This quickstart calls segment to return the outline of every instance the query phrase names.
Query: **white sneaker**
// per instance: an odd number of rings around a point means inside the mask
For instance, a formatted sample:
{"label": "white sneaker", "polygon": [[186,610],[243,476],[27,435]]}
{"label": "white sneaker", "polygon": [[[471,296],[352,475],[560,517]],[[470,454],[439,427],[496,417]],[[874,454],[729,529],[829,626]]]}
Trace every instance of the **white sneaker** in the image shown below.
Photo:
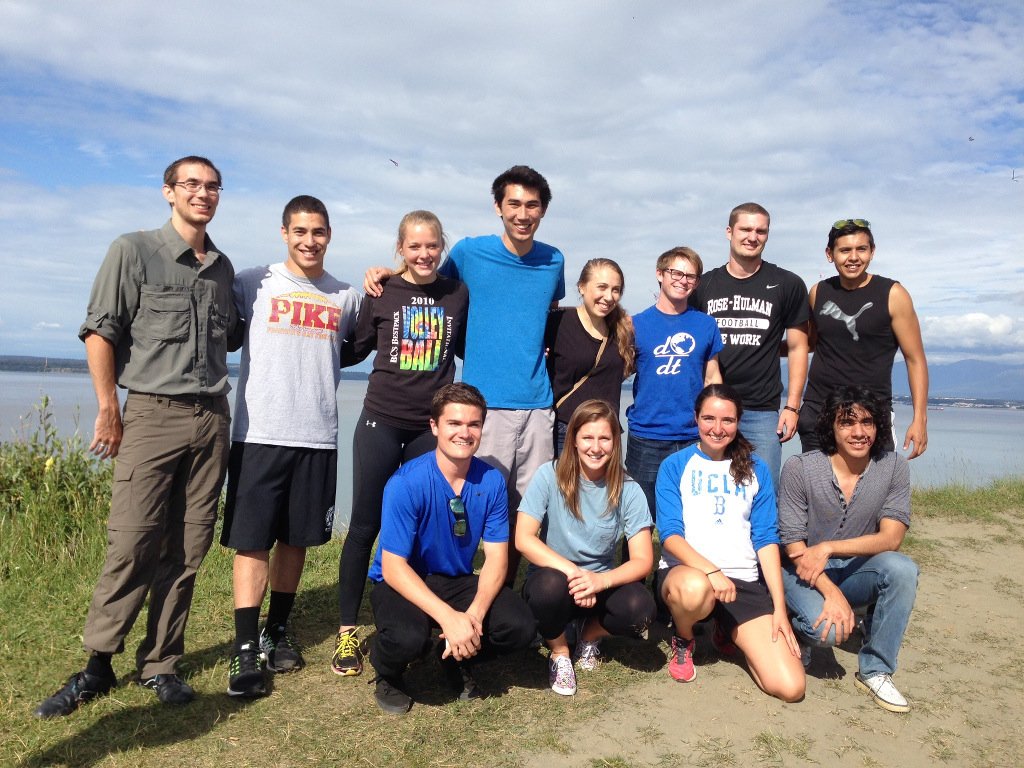
{"label": "white sneaker", "polygon": [[910,705],[894,685],[891,676],[886,673],[880,673],[864,679],[858,671],[854,681],[856,686],[872,695],[876,704],[889,711],[903,713],[910,711]]}
{"label": "white sneaker", "polygon": [[576,678],[571,659],[566,656],[559,656],[549,660],[549,679],[551,688],[555,693],[566,696],[574,695],[577,689]]}
{"label": "white sneaker", "polygon": [[596,670],[600,663],[600,651],[599,646],[600,640],[592,641],[588,641],[578,640],[573,656],[573,660],[581,670],[592,671]]}

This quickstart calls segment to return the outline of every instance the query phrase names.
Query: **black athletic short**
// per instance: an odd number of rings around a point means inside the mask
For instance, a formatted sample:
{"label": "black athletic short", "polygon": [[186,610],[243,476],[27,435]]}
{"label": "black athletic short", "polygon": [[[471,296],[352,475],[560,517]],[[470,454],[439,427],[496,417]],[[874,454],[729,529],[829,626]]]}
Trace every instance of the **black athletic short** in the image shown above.
{"label": "black athletic short", "polygon": [[330,541],[334,521],[337,474],[337,451],[333,450],[234,442],[230,452],[225,516],[221,540],[223,546],[243,551],[268,551],[277,540],[296,547],[318,546]]}
{"label": "black athletic short", "polygon": [[[774,605],[766,586],[762,581],[749,582],[738,579],[732,579],[736,589],[736,599],[731,603],[716,602],[710,616],[716,619],[725,631],[730,632],[734,628],[753,619],[766,615],[771,615],[774,611]],[[659,606],[665,606],[662,596],[662,586],[667,575],[671,568],[661,568],[655,574],[655,596]]]}

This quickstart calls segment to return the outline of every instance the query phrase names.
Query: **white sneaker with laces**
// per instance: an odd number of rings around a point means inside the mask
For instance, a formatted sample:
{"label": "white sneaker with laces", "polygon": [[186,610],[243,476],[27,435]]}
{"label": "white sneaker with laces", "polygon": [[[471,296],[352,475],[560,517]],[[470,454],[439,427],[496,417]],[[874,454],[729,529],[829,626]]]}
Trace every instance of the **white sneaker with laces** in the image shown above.
{"label": "white sneaker with laces", "polygon": [[573,660],[580,669],[587,671],[592,671],[596,670],[600,663],[600,651],[599,646],[600,640],[592,641],[588,641],[578,640],[573,656]]}
{"label": "white sneaker with laces", "polygon": [[574,695],[577,689],[576,678],[571,659],[567,656],[559,656],[550,659],[549,681],[552,689],[555,693],[566,696]]}
{"label": "white sneaker with laces", "polygon": [[899,713],[904,713],[910,711],[910,705],[895,686],[890,675],[886,673],[881,673],[865,678],[857,671],[854,682],[856,686],[872,695],[876,704],[886,710]]}

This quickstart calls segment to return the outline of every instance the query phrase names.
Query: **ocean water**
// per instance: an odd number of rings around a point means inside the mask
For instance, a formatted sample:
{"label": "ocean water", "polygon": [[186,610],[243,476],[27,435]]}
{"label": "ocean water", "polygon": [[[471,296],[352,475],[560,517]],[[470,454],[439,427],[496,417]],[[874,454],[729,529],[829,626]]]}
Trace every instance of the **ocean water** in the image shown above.
{"label": "ocean water", "polygon": [[[954,483],[975,487],[1005,476],[1024,476],[1024,455],[1021,451],[1021,436],[1024,432],[1024,409],[947,408],[929,411],[929,445],[926,453],[910,463],[912,484],[916,487],[933,487]],[[90,378],[82,374],[0,372],[0,440],[27,439],[38,425],[38,408],[44,396],[48,398],[55,426],[64,437],[79,434],[87,444],[91,439],[96,406]],[[339,414],[339,475],[336,518],[340,527],[347,526],[351,506],[351,438],[363,401],[366,381],[341,381],[338,392]],[[897,445],[901,443],[912,413],[909,406],[897,404],[895,410]],[[799,439],[784,444],[784,458],[799,452]],[[631,401],[630,392],[623,390],[623,413]]]}

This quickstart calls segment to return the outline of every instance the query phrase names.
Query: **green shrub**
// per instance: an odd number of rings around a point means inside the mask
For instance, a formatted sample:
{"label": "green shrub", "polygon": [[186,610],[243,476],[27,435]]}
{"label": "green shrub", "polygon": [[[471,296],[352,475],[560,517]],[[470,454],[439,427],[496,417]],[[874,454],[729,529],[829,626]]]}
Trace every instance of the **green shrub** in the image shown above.
{"label": "green shrub", "polygon": [[6,578],[11,567],[31,568],[81,557],[83,546],[92,548],[105,543],[104,529],[108,510],[112,467],[111,462],[101,462],[89,454],[81,437],[59,438],[47,396],[35,408],[38,420],[34,430],[23,440],[0,443],[0,578]]}

